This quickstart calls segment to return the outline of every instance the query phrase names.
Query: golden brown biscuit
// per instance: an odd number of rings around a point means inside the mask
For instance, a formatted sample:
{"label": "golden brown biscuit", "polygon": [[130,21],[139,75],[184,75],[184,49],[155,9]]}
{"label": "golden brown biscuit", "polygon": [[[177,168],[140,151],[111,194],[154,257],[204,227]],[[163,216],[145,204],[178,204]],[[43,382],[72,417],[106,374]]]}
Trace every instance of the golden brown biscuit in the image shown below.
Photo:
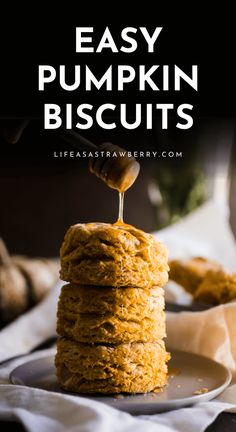
{"label": "golden brown biscuit", "polygon": [[200,257],[196,257],[189,260],[172,260],[169,262],[170,270],[169,274],[169,278],[185,288],[185,290],[193,294],[196,290],[199,285],[203,280],[206,274],[209,270],[213,270],[217,271],[222,268],[219,263]]}
{"label": "golden brown biscuit", "polygon": [[65,390],[80,393],[118,393],[122,392],[129,393],[145,393],[164,386],[167,381],[167,362],[169,358],[169,354],[165,351],[164,343],[137,343],[113,345],[92,345],[77,343],[67,339],[63,338],[58,341],[57,350],[55,361],[57,376],[60,383]]}
{"label": "golden brown biscuit", "polygon": [[236,274],[230,274],[223,271],[209,271],[206,275],[203,281],[199,286],[196,291],[194,295],[194,299],[201,302],[206,303],[213,305],[217,305],[222,303],[226,303],[236,299]]}
{"label": "golden brown biscuit", "polygon": [[74,313],[95,314],[113,314],[125,320],[140,320],[147,316],[149,316],[153,313],[164,310],[164,289],[154,286],[148,290],[131,287],[123,287],[119,288],[81,285],[72,283],[63,286],[60,294],[58,306],[58,311],[62,313],[65,311]]}
{"label": "golden brown biscuit", "polygon": [[60,253],[61,261],[61,279],[68,281],[87,285],[106,286],[123,286],[150,287],[151,285],[164,286],[168,278],[167,250],[163,244],[155,240],[153,236],[126,224],[87,223],[89,224],[78,224],[70,227],[66,234]]}
{"label": "golden brown biscuit", "polygon": [[91,288],[74,284],[69,284],[68,286],[64,286],[58,303],[57,326],[57,331],[59,335],[68,337],[78,342],[97,343],[116,343],[142,341],[154,342],[166,336],[163,291],[161,288],[152,288],[149,290],[145,290],[134,288],[117,288],[97,287]]}

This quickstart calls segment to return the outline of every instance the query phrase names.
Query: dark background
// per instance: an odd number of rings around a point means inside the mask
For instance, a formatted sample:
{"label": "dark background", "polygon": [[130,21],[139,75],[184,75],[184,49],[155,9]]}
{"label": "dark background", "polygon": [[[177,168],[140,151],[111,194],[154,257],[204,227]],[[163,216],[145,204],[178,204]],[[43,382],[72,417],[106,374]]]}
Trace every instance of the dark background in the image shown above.
{"label": "dark background", "polygon": [[[157,64],[177,65],[187,72],[192,64],[199,64],[199,93],[195,92],[186,84],[183,92],[155,92],[149,91],[138,93],[135,86],[123,93],[112,91],[112,102],[117,103],[123,101],[132,103],[137,102],[187,102],[195,104],[198,114],[205,115],[226,116],[235,114],[235,105],[234,101],[235,87],[234,49],[235,33],[234,18],[228,5],[227,11],[214,4],[214,10],[196,8],[190,11],[186,7],[183,15],[180,5],[176,14],[172,7],[168,7],[168,13],[161,13],[159,5],[154,17],[149,7],[148,19],[145,15],[145,8],[138,19],[133,13],[131,19],[125,14],[119,20],[119,8],[121,12],[123,7],[116,8],[115,4],[113,14],[106,18],[102,13],[94,19],[91,14],[83,12],[81,5],[61,9],[57,8],[54,13],[48,9],[44,12],[42,8],[38,10],[12,11],[2,15],[0,31],[1,41],[1,79],[0,83],[1,103],[1,116],[26,115],[34,116],[42,113],[42,103],[49,101],[57,103],[72,102],[76,104],[86,101],[99,105],[111,99],[110,95],[102,90],[84,93],[84,91],[66,92],[56,85],[50,84],[45,92],[37,92],[37,70],[39,64],[48,64],[57,67],[60,63],[69,66],[88,64],[97,73],[104,71],[106,66],[120,64],[130,64],[134,67],[140,64],[152,65]],[[117,46],[121,45],[120,31],[127,26],[139,27],[143,26],[153,31],[156,26],[163,27],[156,43],[155,53],[147,53],[147,46],[142,36],[137,31],[138,49],[133,53],[111,53],[109,49],[98,53],[75,53],[75,26],[94,26],[94,45],[97,45],[107,24],[115,40]]]}

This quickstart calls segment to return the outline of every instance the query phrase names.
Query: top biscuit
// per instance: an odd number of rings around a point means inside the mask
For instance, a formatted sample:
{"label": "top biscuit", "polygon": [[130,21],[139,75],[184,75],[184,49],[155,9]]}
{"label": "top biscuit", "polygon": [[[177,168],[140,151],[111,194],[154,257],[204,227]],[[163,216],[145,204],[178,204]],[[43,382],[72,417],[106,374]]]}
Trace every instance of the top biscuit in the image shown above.
{"label": "top biscuit", "polygon": [[168,277],[167,251],[165,247],[162,243],[156,241],[153,236],[133,227],[132,225],[122,224],[89,223],[87,224],[77,224],[70,227],[66,234],[60,251],[61,265],[61,270],[60,275],[63,280],[71,282],[89,285],[112,286],[119,286],[148,287],[155,285],[162,287],[166,284]]}

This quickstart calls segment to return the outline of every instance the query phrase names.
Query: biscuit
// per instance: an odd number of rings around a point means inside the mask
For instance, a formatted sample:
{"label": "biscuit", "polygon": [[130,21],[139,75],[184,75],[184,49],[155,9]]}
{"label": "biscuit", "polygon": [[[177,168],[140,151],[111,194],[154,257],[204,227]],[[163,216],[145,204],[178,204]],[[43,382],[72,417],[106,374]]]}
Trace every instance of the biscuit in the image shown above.
{"label": "biscuit", "polygon": [[[67,337],[79,342],[96,343],[120,343],[124,342],[147,341],[152,342],[166,337],[165,320],[165,314],[163,310],[163,290],[159,288],[153,288],[148,291],[135,288],[119,288],[95,287],[90,290],[88,287],[71,284],[63,287],[62,293],[59,300],[57,318],[57,331],[59,335]],[[92,299],[91,305],[88,303]]]}
{"label": "biscuit", "polygon": [[164,343],[140,343],[109,345],[93,345],[77,343],[68,339],[63,338],[58,340],[55,362],[58,379],[64,389],[68,391],[83,393],[146,393],[162,387],[167,383],[167,362],[169,358],[169,354],[165,351]]}
{"label": "biscuit", "polygon": [[213,305],[216,305],[229,302],[236,299],[236,274],[230,274],[223,271],[209,271],[206,275],[203,281],[199,286],[194,295],[194,300]]}
{"label": "biscuit", "polygon": [[125,320],[134,320],[141,319],[152,314],[152,313],[164,310],[164,291],[162,288],[154,286],[148,290],[132,287],[124,287],[118,288],[81,285],[72,283],[63,286],[59,297],[58,310],[62,313],[66,311],[77,314],[77,313],[92,314],[113,314]]}
{"label": "biscuit", "polygon": [[85,314],[75,314],[70,312],[66,312],[59,314],[57,325],[57,332],[59,335],[68,337],[78,342],[97,343],[115,343],[138,342],[154,342],[165,337],[166,336],[165,319],[165,314],[163,310],[157,314],[152,314],[155,316],[146,317],[141,320],[123,320],[120,318],[111,314],[107,315]]}
{"label": "biscuit", "polygon": [[156,241],[153,236],[126,224],[87,223],[89,224],[78,224],[70,227],[66,234],[60,251],[61,263],[61,271],[60,275],[62,280],[88,285],[122,287],[120,286],[149,287],[153,285],[164,286],[168,279],[167,248],[161,243]]}
{"label": "biscuit", "polygon": [[199,285],[203,280],[205,276],[208,271],[212,270],[219,271],[222,267],[217,262],[207,259],[200,257],[196,257],[188,260],[172,260],[169,262],[170,270],[169,274],[169,278],[185,288],[185,290],[192,294],[194,293]]}

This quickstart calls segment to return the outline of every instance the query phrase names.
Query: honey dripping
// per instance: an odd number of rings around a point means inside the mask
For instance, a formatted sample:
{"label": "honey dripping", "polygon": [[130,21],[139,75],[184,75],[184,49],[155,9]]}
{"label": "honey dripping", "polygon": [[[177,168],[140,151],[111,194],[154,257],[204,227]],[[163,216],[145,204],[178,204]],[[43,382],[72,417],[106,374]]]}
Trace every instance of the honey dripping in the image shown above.
{"label": "honey dripping", "polygon": [[122,224],[124,223],[123,218],[124,202],[124,192],[119,192],[119,204],[118,219],[116,223],[118,224]]}

